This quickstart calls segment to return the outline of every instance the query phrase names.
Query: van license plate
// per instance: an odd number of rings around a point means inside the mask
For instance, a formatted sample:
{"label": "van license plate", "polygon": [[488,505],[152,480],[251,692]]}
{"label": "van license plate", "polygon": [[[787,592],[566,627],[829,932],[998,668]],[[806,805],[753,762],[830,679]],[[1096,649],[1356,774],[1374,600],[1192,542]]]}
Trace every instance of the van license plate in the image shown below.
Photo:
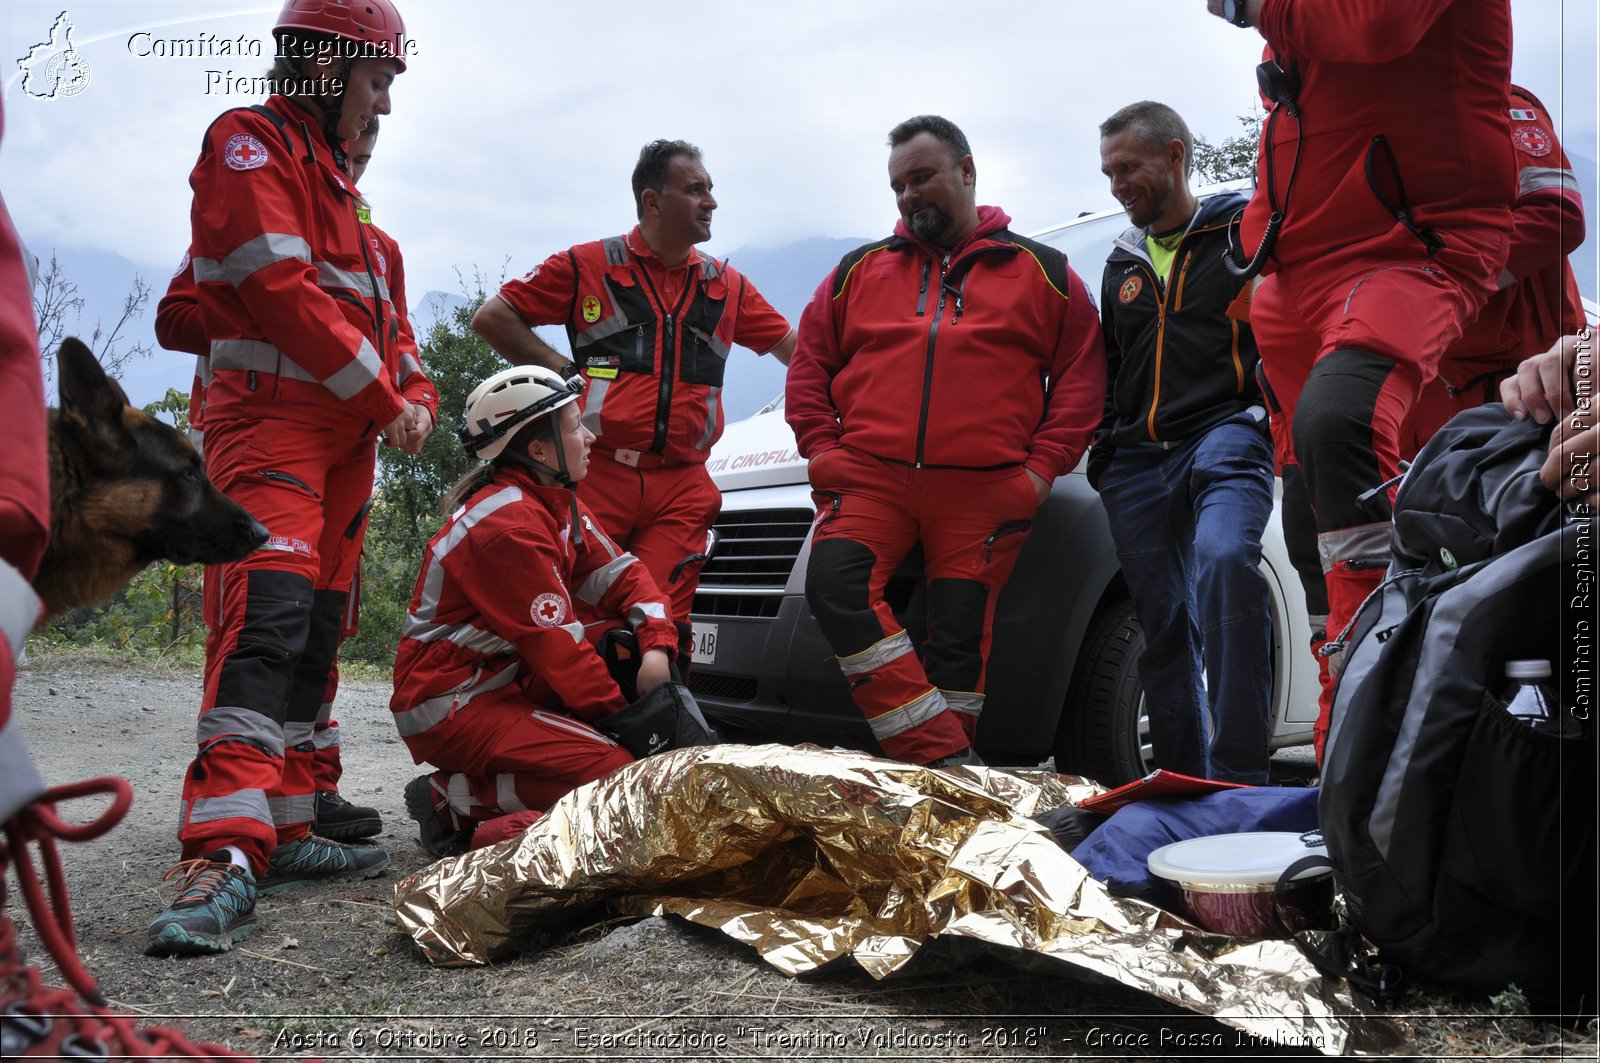
{"label": "van license plate", "polygon": [[694,664],[714,664],[716,655],[718,632],[718,625],[696,622],[693,626],[693,642],[691,658]]}

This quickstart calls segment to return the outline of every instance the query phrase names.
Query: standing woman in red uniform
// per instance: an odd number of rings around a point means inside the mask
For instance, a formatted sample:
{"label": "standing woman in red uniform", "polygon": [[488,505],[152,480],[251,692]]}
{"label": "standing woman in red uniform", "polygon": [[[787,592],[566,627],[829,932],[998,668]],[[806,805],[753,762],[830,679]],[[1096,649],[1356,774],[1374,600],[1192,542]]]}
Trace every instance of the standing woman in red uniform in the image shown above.
{"label": "standing woman in red uniform", "polygon": [[288,0],[277,22],[273,94],[262,106],[229,110],[211,124],[192,175],[191,245],[197,294],[212,372],[206,395],[205,467],[214,483],[268,526],[266,547],[222,571],[219,622],[209,641],[205,688],[197,728],[198,753],[185,775],[179,832],[184,862],[174,869],[179,894],[149,926],[148,952],[221,952],[255,928],[255,896],[324,880],[345,881],[380,874],[390,861],[381,848],[343,845],[308,833],[315,811],[314,748],[315,699],[290,699],[298,676],[330,667],[364,528],[379,433],[405,437],[431,426],[425,410],[404,401],[385,365],[393,312],[354,184],[347,176],[346,145],[390,107],[390,84],[405,68],[405,25],[389,0],[350,5],[331,0]]}

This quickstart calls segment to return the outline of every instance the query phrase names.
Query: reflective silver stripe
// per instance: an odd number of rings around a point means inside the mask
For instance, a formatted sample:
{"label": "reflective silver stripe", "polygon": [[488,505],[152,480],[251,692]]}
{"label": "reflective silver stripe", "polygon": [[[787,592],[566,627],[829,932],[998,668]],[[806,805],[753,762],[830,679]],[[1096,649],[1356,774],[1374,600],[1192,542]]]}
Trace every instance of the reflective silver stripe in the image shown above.
{"label": "reflective silver stripe", "polygon": [[635,326],[620,311],[616,311],[612,316],[577,334],[574,345],[577,349],[583,349],[599,341]]}
{"label": "reflective silver stripe", "polygon": [[354,359],[322,382],[334,396],[342,400],[349,400],[378,379],[383,367],[381,358],[370,342],[364,336]]}
{"label": "reflective silver stripe", "polygon": [[1555,168],[1525,167],[1519,171],[1519,197],[1538,191],[1557,189],[1581,194],[1577,179],[1573,171],[1569,169]]}
{"label": "reflective silver stripe", "polygon": [[500,774],[495,776],[496,794],[496,802],[500,810],[504,813],[523,811],[526,806],[521,803],[516,790],[516,776],[511,774]]}
{"label": "reflective silver stripe", "polygon": [[558,629],[565,631],[574,638],[575,643],[582,645],[585,640],[586,629],[583,623],[575,621],[574,622],[562,625]]}
{"label": "reflective silver stripe", "polygon": [[706,398],[706,426],[704,432],[695,445],[695,450],[704,450],[710,447],[717,434],[719,427],[719,416],[721,408],[720,399],[721,387],[709,387]]}
{"label": "reflective silver stripe", "polygon": [[[514,660],[482,683],[473,684],[478,674],[461,687],[426,700],[417,706],[394,714],[397,731],[403,737],[409,737],[424,732],[449,718],[453,711],[463,708],[479,695],[509,685],[518,673],[520,660]],[[582,641],[582,628],[580,624],[578,639]]]}
{"label": "reflective silver stripe", "polygon": [[981,693],[958,691],[943,690],[947,705],[954,712],[974,717],[980,716],[983,710],[985,702],[985,696]]}
{"label": "reflective silver stripe", "polygon": [[318,286],[324,288],[338,288],[349,289],[358,293],[364,298],[371,297],[375,285],[379,296],[386,303],[393,303],[388,288],[383,278],[365,271],[355,272],[347,271],[328,262],[319,260],[315,263],[318,273]]}
{"label": "reflective silver stripe", "polygon": [[450,775],[447,782],[446,803],[452,812],[459,812],[469,816],[473,808],[478,807],[479,803],[470,790],[470,777],[460,773]]}
{"label": "reflective silver stripe", "polygon": [[551,713],[547,711],[535,709],[531,714],[538,720],[555,728],[565,730],[577,736],[587,738],[609,746],[617,747],[618,743],[591,725],[575,718]]}
{"label": "reflective silver stripe", "polygon": [[667,615],[665,605],[659,602],[640,602],[630,608],[627,618],[630,628],[636,630],[650,619],[665,620]]}
{"label": "reflective silver stripe", "polygon": [[285,748],[290,748],[312,741],[315,724],[310,721],[291,721],[285,723],[283,727],[283,740]]}
{"label": "reflective silver stripe", "polygon": [[903,629],[883,639],[859,653],[839,658],[839,665],[846,676],[863,674],[884,666],[905,655],[913,652],[913,645],[907,632]]}
{"label": "reflective silver stripe", "polygon": [[197,721],[197,741],[201,748],[221,738],[239,738],[253,742],[277,756],[282,756],[284,749],[284,728],[270,718],[253,709],[235,706],[217,706],[202,712]]}
{"label": "reflective silver stripe", "polygon": [[881,740],[907,732],[933,719],[948,708],[943,694],[937,689],[930,689],[927,693],[899,707],[870,720],[870,726],[876,738]]}
{"label": "reflective silver stripe", "polygon": [[602,547],[613,561],[624,556],[625,552],[610,538],[603,531],[597,527],[589,517],[585,516],[583,520],[585,532],[591,542]]}
{"label": "reflective silver stripe", "polygon": [[184,822],[189,825],[233,818],[244,818],[271,825],[276,822],[264,791],[259,789],[244,789],[224,796],[211,798],[196,798],[188,805]]}
{"label": "reflective silver stripe", "polygon": [[416,612],[407,616],[407,624],[432,622],[436,615],[443,587],[444,573],[440,562],[464,539],[474,526],[500,509],[521,499],[523,494],[519,488],[510,486],[488,497],[456,519],[445,536],[434,546]]}
{"label": "reflective silver stripe", "polygon": [[1336,563],[1363,560],[1383,561],[1387,562],[1391,555],[1391,538],[1393,526],[1388,522],[1356,526],[1318,534],[1318,547],[1322,569],[1326,574]]}
{"label": "reflective silver stripe", "polygon": [[[333,701],[327,701],[320,704],[314,727],[325,729],[328,727],[333,706]],[[337,724],[333,724],[334,729],[337,729]]]}
{"label": "reflective silver stripe", "polygon": [[585,580],[577,592],[579,598],[591,605],[597,605],[624,571],[638,560],[630,553],[623,554],[607,564],[593,571]]}
{"label": "reflective silver stripe", "polygon": [[317,383],[317,379],[276,347],[263,341],[244,339],[211,340],[211,367],[213,371],[224,370],[250,371],[275,374],[282,378]]}
{"label": "reflective silver stripe", "polygon": [[188,438],[198,454],[203,458],[204,450],[204,434],[203,430],[191,427],[188,431]]}
{"label": "reflective silver stripe", "polygon": [[489,657],[515,651],[515,645],[493,632],[467,624],[452,625],[448,624],[423,622],[409,613],[402,632],[403,637],[422,642],[446,641]]}
{"label": "reflective silver stripe", "polygon": [[235,287],[239,286],[257,271],[281,261],[295,259],[310,264],[312,259],[310,246],[303,238],[292,234],[266,233],[243,244],[220,261],[198,257],[193,258],[194,275],[197,282],[225,282]]}
{"label": "reflective silver stripe", "polygon": [[14,567],[0,560],[0,630],[10,647],[11,655],[14,659],[20,655],[27,638],[38,618],[41,611],[41,603],[28,581]]}
{"label": "reflective silver stripe", "polygon": [[409,354],[404,354],[401,358],[396,380],[402,384],[412,377],[421,373],[422,369],[416,358]]}
{"label": "reflective silver stripe", "polygon": [[20,809],[34,801],[47,787],[35,765],[13,717],[7,719],[0,729],[0,823],[8,822]]}
{"label": "reflective silver stripe", "polygon": [[628,259],[628,249],[625,237],[618,236],[602,239],[602,244],[608,266],[625,264]]}
{"label": "reflective silver stripe", "polygon": [[268,799],[268,805],[275,824],[280,826],[313,822],[315,812],[315,794],[273,797]]}
{"label": "reflective silver stripe", "polygon": [[209,386],[212,378],[212,370],[210,357],[202,355],[195,355],[196,364],[195,375],[203,387]]}
{"label": "reflective silver stripe", "polygon": [[590,378],[586,394],[582,423],[596,436],[601,435],[601,416],[603,406],[611,381],[601,378]]}
{"label": "reflective silver stripe", "polygon": [[340,744],[340,728],[336,723],[314,732],[312,738],[315,749],[322,751],[332,749],[338,749]]}

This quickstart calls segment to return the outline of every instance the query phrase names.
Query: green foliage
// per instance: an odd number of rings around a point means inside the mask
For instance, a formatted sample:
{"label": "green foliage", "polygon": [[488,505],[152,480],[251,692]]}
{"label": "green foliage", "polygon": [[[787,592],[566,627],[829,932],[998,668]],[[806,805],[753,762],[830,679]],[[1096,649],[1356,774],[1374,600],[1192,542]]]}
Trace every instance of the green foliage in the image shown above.
{"label": "green foliage", "polygon": [[162,399],[148,404],[144,407],[144,411],[154,417],[165,420],[185,434],[189,429],[189,397],[188,393],[169,387]]}
{"label": "green foliage", "polygon": [[181,566],[168,562],[158,562],[139,573],[131,582],[103,604],[68,611],[52,621],[47,632],[51,637],[78,645],[95,645],[130,655],[147,656],[151,653],[196,661],[202,656],[205,630],[201,615],[202,566]]}
{"label": "green foliage", "polygon": [[1264,115],[1259,109],[1253,109],[1251,114],[1237,116],[1237,121],[1245,128],[1238,136],[1226,138],[1215,146],[1202,136],[1194,137],[1193,163],[1196,182],[1203,185],[1254,177],[1258,142]]}
{"label": "green foliage", "polygon": [[456,440],[466,396],[485,378],[506,364],[471,328],[471,316],[487,296],[483,276],[474,277],[474,290],[463,292],[466,303],[439,319],[420,341],[422,366],[439,393],[439,422],[418,456],[412,457],[390,447],[380,448],[377,479],[365,546],[360,631],[346,642],[341,657],[387,667],[391,665],[426,543],[443,523],[438,511],[440,501],[451,486],[475,464]]}

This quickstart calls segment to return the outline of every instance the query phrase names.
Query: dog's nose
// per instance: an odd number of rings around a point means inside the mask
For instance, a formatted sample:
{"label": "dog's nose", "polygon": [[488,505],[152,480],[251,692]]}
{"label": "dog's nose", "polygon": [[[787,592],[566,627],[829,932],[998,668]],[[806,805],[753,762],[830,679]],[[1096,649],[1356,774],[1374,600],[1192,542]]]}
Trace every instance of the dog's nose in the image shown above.
{"label": "dog's nose", "polygon": [[243,517],[247,523],[248,534],[252,542],[252,549],[258,548],[268,541],[270,533],[266,526],[247,514]]}

